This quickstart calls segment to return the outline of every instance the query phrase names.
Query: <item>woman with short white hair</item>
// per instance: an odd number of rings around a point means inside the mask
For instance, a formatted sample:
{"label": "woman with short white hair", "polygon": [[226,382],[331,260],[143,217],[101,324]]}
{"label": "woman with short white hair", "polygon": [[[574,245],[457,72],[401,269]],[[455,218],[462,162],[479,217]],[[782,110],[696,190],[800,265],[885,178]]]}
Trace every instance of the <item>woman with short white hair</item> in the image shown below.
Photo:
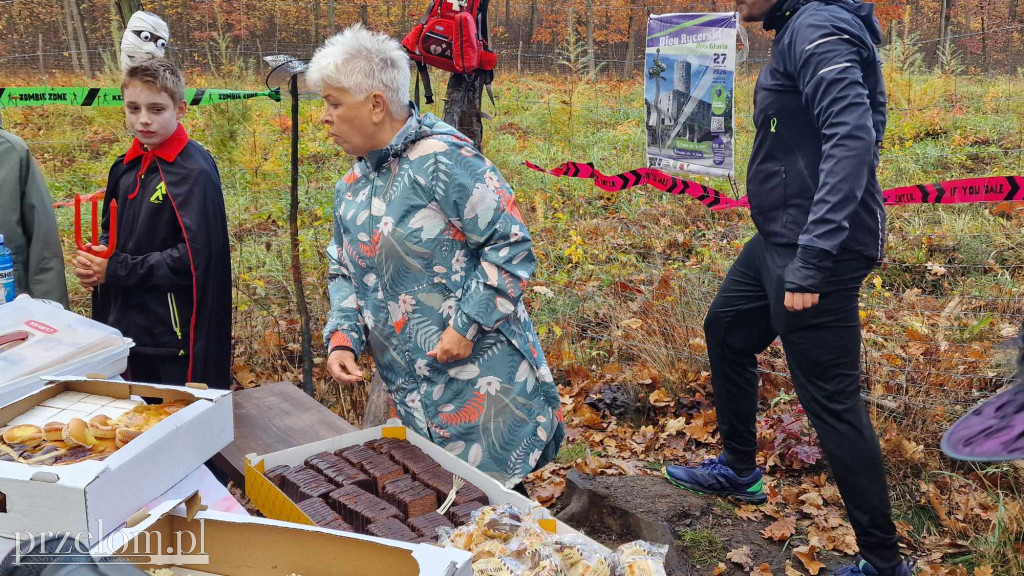
{"label": "woman with short white hair", "polygon": [[521,296],[536,263],[530,238],[511,189],[494,166],[475,149],[470,140],[431,114],[421,116],[409,100],[410,62],[398,41],[356,25],[327,40],[311,60],[306,82],[324,95],[325,107],[321,118],[335,142],[357,162],[335,187],[333,239],[328,248],[331,308],[323,334],[329,347],[328,370],[341,385],[362,381],[356,357],[369,347],[397,415],[407,426],[511,487],[556,456],[564,434],[559,396]]}

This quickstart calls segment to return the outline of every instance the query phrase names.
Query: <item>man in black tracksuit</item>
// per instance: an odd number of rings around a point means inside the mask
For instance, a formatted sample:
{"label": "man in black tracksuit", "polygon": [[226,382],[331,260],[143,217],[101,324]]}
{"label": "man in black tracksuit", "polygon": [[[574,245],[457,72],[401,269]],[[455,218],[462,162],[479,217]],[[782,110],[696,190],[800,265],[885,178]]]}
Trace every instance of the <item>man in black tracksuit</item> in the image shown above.
{"label": "man in black tracksuit", "polygon": [[737,8],[744,21],[763,21],[765,29],[776,31],[771,57],[756,82],[754,112],[756,134],[748,170],[748,191],[751,214],[758,233],[747,243],[726,278],[707,315],[705,329],[723,455],[694,467],[669,466],[665,475],[677,486],[701,492],[722,494],[753,503],[765,502],[760,473],[756,465],[757,355],[780,336],[798,395],[818,436],[848,510],[862,556],[856,565],[841,569],[835,574],[910,575],[910,570],[900,556],[879,443],[860,395],[860,322],[858,304],[860,286],[882,255],[885,230],[884,200],[875,174],[887,118],[884,82],[876,46],[882,39],[872,4],[854,0],[737,0]]}

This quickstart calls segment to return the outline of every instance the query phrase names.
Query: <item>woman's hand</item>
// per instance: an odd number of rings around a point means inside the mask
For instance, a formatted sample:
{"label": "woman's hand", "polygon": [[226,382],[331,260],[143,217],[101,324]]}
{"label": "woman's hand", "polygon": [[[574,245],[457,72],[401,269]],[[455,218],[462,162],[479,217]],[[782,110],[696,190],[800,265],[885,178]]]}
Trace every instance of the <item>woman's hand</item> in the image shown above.
{"label": "woman's hand", "polygon": [[357,364],[355,356],[353,352],[349,350],[336,350],[329,355],[327,361],[327,368],[332,377],[340,384],[350,384],[362,381],[363,377],[363,373]]}
{"label": "woman's hand", "polygon": [[427,353],[428,357],[434,358],[440,363],[448,363],[458,361],[467,358],[471,353],[473,349],[473,342],[460,334],[456,330],[449,326],[442,335],[435,349]]}

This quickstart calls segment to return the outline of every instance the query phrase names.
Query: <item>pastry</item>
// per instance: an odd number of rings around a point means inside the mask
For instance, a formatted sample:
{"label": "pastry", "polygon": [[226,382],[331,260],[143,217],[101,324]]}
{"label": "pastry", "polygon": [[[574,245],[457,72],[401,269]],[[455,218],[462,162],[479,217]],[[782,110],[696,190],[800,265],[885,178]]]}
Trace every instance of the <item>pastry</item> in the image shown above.
{"label": "pastry", "polygon": [[91,432],[87,423],[83,419],[73,418],[68,422],[63,431],[62,439],[69,447],[80,446],[91,446],[96,443],[96,439]]}
{"label": "pastry", "polygon": [[89,426],[90,430],[96,438],[103,439],[110,439],[115,437],[115,429],[109,416],[101,414],[96,416],[95,416],[89,420]]}
{"label": "pastry", "polygon": [[142,433],[141,431],[133,430],[126,428],[118,428],[115,432],[115,447],[119,449],[123,447],[132,440],[138,437]]}
{"label": "pastry", "polygon": [[5,431],[2,436],[3,440],[8,444],[23,444],[30,447],[40,444],[44,439],[44,434],[42,429],[35,425],[24,424],[12,426]]}
{"label": "pastry", "polygon": [[59,422],[52,422],[45,424],[43,428],[45,440],[48,442],[58,442],[63,440],[63,430],[66,424]]}

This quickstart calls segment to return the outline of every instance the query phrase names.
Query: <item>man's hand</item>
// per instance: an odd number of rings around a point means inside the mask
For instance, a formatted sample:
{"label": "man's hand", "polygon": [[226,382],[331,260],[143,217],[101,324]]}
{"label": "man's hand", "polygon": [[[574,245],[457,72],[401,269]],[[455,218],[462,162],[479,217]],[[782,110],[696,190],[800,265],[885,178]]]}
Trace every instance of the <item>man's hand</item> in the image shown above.
{"label": "man's hand", "polygon": [[[87,251],[78,251],[73,261],[74,271],[75,276],[78,277],[83,287],[91,292],[97,286],[105,282],[105,276],[108,260],[97,256]],[[102,251],[106,250],[106,246],[100,245],[93,247],[90,245],[86,245],[87,249],[92,248],[98,251]]]}
{"label": "man's hand", "polygon": [[363,373],[356,361],[354,353],[348,350],[336,350],[329,355],[327,359],[327,368],[332,377],[340,384],[350,384],[362,381],[363,377]]}
{"label": "man's hand", "polygon": [[434,358],[440,363],[448,363],[458,361],[467,358],[471,353],[473,349],[473,342],[460,334],[456,330],[449,326],[442,335],[435,349],[427,353],[428,357]]}
{"label": "man's hand", "polygon": [[809,309],[818,304],[819,300],[819,294],[815,293],[802,293],[786,292],[784,302],[786,309],[791,312],[801,311]]}

